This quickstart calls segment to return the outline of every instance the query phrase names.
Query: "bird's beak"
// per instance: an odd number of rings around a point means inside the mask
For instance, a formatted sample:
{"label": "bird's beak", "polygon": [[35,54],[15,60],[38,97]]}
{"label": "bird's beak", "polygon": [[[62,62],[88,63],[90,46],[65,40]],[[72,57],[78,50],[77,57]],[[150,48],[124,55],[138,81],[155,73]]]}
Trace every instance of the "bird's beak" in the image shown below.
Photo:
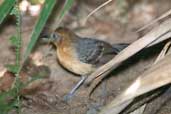
{"label": "bird's beak", "polygon": [[44,42],[46,43],[49,42],[47,43],[51,42],[51,37],[49,36],[52,36],[48,33],[43,33],[40,35],[40,39]]}
{"label": "bird's beak", "polygon": [[42,42],[45,43],[52,43],[56,45],[57,45],[60,39],[60,36],[54,32],[50,33],[45,33],[45,32],[41,34],[40,37]]}

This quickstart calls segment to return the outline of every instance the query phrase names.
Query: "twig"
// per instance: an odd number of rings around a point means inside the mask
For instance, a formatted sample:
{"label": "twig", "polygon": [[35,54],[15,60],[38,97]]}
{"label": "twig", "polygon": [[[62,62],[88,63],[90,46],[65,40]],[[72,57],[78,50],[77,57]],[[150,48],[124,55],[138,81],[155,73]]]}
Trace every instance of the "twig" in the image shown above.
{"label": "twig", "polygon": [[159,61],[164,58],[171,44],[171,41],[167,42],[162,50],[158,56],[154,63],[155,64]]}
{"label": "twig", "polygon": [[84,26],[91,15],[92,15],[103,7],[107,5],[109,3],[113,1],[114,0],[109,0],[105,2],[99,6],[91,12],[89,13],[87,17],[86,17],[84,21]]}
{"label": "twig", "polygon": [[139,32],[143,30],[152,25],[160,20],[161,20],[169,16],[170,14],[171,16],[171,9],[165,13],[151,22],[148,24],[147,24],[136,31],[137,32]]}

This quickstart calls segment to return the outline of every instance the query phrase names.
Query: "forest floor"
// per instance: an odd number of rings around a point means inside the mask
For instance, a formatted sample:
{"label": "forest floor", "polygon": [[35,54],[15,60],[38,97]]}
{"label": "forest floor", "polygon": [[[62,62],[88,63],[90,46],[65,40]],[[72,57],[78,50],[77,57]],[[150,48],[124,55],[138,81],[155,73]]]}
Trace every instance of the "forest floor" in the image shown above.
{"label": "forest floor", "polygon": [[[45,89],[37,91],[36,92],[26,96],[26,98],[22,101],[23,105],[22,110],[23,114],[94,114],[107,104],[127,87],[134,80],[144,71],[149,68],[162,48],[162,46],[155,46],[147,50],[144,50],[135,56],[131,58],[121,65],[117,70],[113,72],[97,86],[90,99],[86,95],[88,87],[81,86],[78,90],[76,94],[71,101],[66,103],[63,98],[80,79],[80,77],[76,76],[62,68],[58,63],[56,55],[55,48],[49,44],[43,44],[38,42],[31,56],[31,57],[35,63],[41,64],[45,65],[49,67],[51,72],[50,76],[44,84],[42,85]],[[84,20],[89,13],[99,5],[106,0],[87,0],[86,2],[82,1],[77,1],[69,13],[64,19],[61,25],[71,28],[74,32],[83,37],[90,37],[99,39],[112,43],[110,44],[119,43],[131,43],[139,38],[140,34],[134,32],[139,28],[146,24],[167,11],[171,8],[171,0],[165,0],[164,1],[158,0],[152,0],[149,2],[144,0],[131,2],[131,0],[123,5],[116,7],[115,1],[101,9],[88,19],[87,23],[84,26]],[[6,64],[10,64],[15,62],[15,53],[8,39],[16,32],[15,23],[16,22],[8,20],[1,26],[0,35],[0,72],[4,69]],[[26,46],[28,42],[37,17],[32,17],[28,15],[23,16],[22,32],[22,36],[23,46],[22,51],[25,50]],[[171,104],[171,101],[167,101],[166,106],[161,107],[157,114],[165,114],[171,113],[171,107],[169,110],[169,104]]]}

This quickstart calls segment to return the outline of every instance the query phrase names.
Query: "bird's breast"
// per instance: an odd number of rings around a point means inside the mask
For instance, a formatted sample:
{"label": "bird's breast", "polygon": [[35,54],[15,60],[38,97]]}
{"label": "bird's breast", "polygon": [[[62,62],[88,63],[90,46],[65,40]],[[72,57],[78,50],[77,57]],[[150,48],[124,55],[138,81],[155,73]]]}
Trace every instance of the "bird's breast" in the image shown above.
{"label": "bird's breast", "polygon": [[91,73],[95,70],[95,67],[93,65],[82,62],[78,59],[78,56],[75,49],[73,48],[70,47],[72,46],[58,46],[57,51],[57,56],[59,61],[62,66],[63,66],[68,70],[76,74],[81,75],[87,75]]}

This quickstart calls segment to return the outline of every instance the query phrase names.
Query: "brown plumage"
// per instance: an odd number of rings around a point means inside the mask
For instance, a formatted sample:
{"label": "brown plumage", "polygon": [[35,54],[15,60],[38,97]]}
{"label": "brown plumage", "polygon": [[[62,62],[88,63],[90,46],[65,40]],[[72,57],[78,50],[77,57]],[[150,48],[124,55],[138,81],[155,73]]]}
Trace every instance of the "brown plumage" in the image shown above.
{"label": "brown plumage", "polygon": [[116,44],[112,45],[106,42],[100,40],[88,38],[82,38],[77,35],[69,29],[61,27],[57,29],[56,30],[56,31],[50,34],[52,35],[48,36],[50,35],[43,36],[43,38],[47,37],[49,38],[48,41],[52,42],[57,48],[57,57],[61,65],[68,70],[78,75],[82,76],[86,76],[92,73],[95,69],[104,64],[110,60],[119,52],[128,45],[126,44]]}

